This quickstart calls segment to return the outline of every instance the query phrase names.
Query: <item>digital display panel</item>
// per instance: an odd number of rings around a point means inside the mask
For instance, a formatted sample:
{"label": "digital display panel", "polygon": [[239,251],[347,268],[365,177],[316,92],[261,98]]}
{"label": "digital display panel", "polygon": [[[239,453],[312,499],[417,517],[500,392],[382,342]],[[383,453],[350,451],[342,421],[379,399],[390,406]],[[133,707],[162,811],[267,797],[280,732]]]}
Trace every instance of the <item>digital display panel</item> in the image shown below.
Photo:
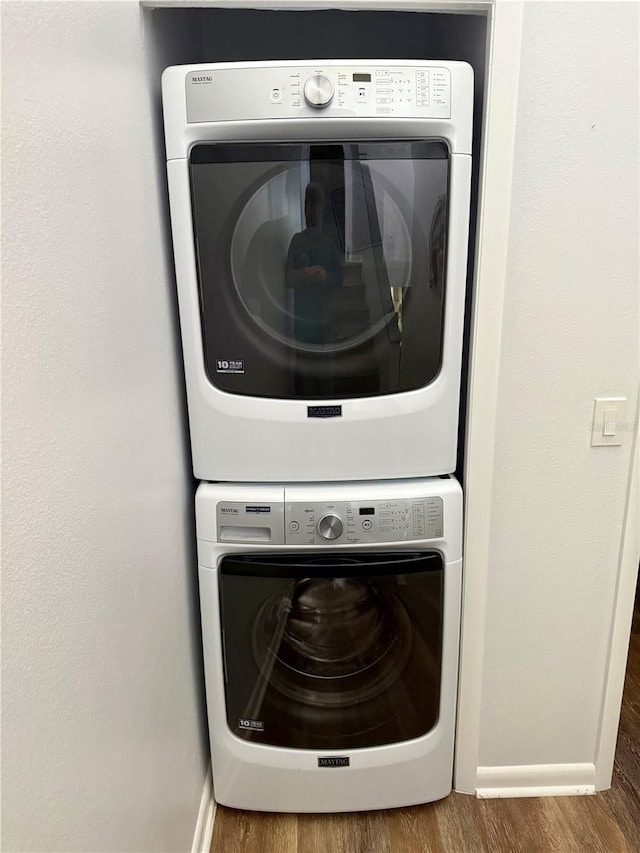
{"label": "digital display panel", "polygon": [[371,74],[361,73],[353,73],[353,82],[371,82]]}
{"label": "digital display panel", "polygon": [[360,507],[359,510],[359,515],[371,515],[375,514],[375,508],[371,507]]}

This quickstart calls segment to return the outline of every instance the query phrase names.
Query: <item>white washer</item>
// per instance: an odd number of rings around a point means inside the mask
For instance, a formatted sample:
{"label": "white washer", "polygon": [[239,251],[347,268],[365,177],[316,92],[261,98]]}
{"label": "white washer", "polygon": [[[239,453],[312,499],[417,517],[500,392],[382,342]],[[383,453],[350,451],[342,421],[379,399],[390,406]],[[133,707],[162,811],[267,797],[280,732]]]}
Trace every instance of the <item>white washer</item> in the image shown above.
{"label": "white washer", "polygon": [[248,482],[385,479],[444,474],[455,470],[470,197],[473,73],[468,63],[382,60],[228,63],[168,68],[162,76],[169,190],[194,470],[197,479]]}
{"label": "white washer", "polygon": [[460,622],[462,555],[462,496],[459,484],[451,477],[334,485],[259,485],[201,484],[195,497],[205,676],[215,798],[220,804],[243,809],[286,812],[333,812],[390,808],[430,802],[451,792]]}

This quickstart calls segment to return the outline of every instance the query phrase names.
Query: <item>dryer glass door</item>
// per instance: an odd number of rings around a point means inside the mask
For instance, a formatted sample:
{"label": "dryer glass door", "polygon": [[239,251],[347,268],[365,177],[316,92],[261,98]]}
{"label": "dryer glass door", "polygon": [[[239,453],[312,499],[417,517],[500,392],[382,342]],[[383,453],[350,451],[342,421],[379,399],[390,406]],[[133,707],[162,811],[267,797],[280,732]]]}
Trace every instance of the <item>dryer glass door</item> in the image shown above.
{"label": "dryer glass door", "polygon": [[198,144],[191,150],[190,169],[205,361],[209,380],[222,390],[243,395],[285,399],[363,397],[419,389],[434,380],[441,366],[447,219],[448,149],[441,141],[331,144]]}
{"label": "dryer glass door", "polygon": [[258,743],[306,749],[351,749],[399,742],[425,735],[437,722],[440,696],[444,569],[439,553],[384,553],[352,555],[228,556],[222,559],[220,573],[220,600],[228,726],[237,736]]}

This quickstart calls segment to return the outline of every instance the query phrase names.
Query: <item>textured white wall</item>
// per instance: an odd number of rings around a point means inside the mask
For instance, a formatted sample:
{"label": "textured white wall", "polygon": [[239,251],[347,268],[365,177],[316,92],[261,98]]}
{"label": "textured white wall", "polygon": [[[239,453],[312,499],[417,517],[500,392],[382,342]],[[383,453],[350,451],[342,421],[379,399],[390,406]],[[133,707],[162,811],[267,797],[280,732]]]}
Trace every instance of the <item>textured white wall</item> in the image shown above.
{"label": "textured white wall", "polygon": [[137,2],[3,2],[3,275],[4,463],[2,848],[8,851],[174,851],[190,849],[206,768],[195,595],[192,490],[185,439],[181,366],[174,320],[174,288],[166,249],[160,162],[157,156],[148,73],[159,59],[146,53]]}
{"label": "textured white wall", "polygon": [[621,449],[589,447],[593,397],[629,396],[628,421],[634,418],[637,390],[639,294],[638,243],[638,5],[633,3],[569,3],[527,2],[524,9],[522,58],[500,384],[479,765],[489,766],[594,762],[631,449],[631,435]]}

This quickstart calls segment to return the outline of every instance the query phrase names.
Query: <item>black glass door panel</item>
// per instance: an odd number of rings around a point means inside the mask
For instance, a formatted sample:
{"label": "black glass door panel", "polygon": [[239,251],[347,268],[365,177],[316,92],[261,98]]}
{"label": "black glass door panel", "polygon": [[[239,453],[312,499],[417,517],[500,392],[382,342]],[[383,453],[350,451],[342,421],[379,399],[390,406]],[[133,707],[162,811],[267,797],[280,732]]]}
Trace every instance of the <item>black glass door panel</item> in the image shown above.
{"label": "black glass door panel", "polygon": [[382,142],[353,144],[197,145],[191,151],[191,183],[206,368],[212,384],[230,393],[286,399],[359,397],[417,389],[426,385],[438,374],[441,362],[446,248],[447,189],[449,165],[447,146],[438,142]]}
{"label": "black glass door panel", "polygon": [[220,580],[220,598],[227,718],[230,729],[241,738],[264,744],[309,749],[352,749],[399,742],[424,735],[437,723],[440,691],[442,634],[443,564],[439,554],[414,552],[402,554],[322,555],[267,557],[246,556],[222,558]]}

